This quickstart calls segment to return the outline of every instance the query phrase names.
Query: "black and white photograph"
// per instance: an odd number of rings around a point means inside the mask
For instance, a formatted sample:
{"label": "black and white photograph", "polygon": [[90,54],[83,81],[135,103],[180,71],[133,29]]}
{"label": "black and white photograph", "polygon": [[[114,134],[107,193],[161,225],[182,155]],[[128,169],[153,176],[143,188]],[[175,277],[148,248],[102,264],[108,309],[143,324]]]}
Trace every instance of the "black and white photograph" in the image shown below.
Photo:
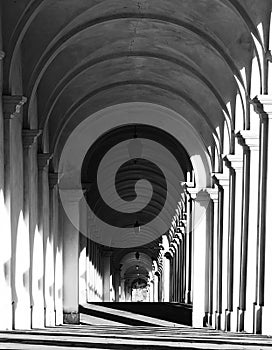
{"label": "black and white photograph", "polygon": [[0,349],[26,350],[100,349],[104,350],[229,349],[257,350],[272,349],[272,0],[0,0]]}

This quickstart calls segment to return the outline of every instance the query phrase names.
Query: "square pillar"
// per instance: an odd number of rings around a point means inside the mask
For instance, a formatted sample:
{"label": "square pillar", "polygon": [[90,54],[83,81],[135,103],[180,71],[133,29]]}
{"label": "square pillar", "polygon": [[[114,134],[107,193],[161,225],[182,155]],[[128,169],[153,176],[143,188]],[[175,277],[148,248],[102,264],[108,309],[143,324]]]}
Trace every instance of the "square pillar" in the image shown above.
{"label": "square pillar", "polygon": [[217,329],[221,327],[217,319],[218,313],[218,287],[219,283],[218,268],[218,255],[219,251],[218,240],[218,217],[219,213],[218,208],[218,188],[212,189],[207,189],[211,199],[211,232],[209,244],[210,255],[209,256],[209,302],[208,325],[212,326]]}
{"label": "square pillar", "polygon": [[[30,300],[29,289],[24,287],[24,281],[27,285],[27,272],[29,272],[29,235],[23,219],[23,194],[23,182],[19,180],[23,179],[23,150],[21,134],[22,130],[22,108],[26,101],[26,98],[22,96],[3,96],[4,128],[4,161],[5,165],[4,178],[4,191],[5,205],[8,217],[4,234],[5,238],[4,244],[8,252],[11,252],[9,261],[5,263],[5,274],[8,282],[3,286],[11,288],[11,294],[12,302],[7,304],[6,309],[8,327],[30,328]],[[24,318],[23,316],[26,311],[27,306],[22,311],[22,304],[18,305],[18,300],[21,295],[24,300],[28,300],[28,317]],[[22,255],[22,250],[21,243],[27,251],[26,260]]]}
{"label": "square pillar", "polygon": [[224,160],[232,173],[231,192],[230,190],[231,195],[230,199],[231,205],[230,220],[229,239],[228,268],[229,272],[228,285],[228,304],[229,320],[228,329],[234,332],[238,331],[239,301],[240,274],[241,268],[241,240],[242,236],[241,232],[242,228],[242,214],[243,192],[243,159],[241,156],[231,155],[227,155]]}
{"label": "square pillar", "polygon": [[39,217],[38,221],[39,233],[41,237],[42,241],[43,249],[43,280],[42,284],[43,288],[44,308],[44,326],[52,326],[55,324],[54,305],[54,298],[53,294],[54,286],[54,273],[51,272],[54,271],[53,260],[53,250],[52,237],[50,237],[50,224],[49,201],[49,189],[48,170],[49,162],[52,158],[52,154],[46,153],[38,154],[38,188],[39,194],[38,199]]}
{"label": "square pillar", "polygon": [[257,262],[258,266],[257,273],[257,288],[254,329],[256,333],[261,333],[271,335],[272,333],[271,319],[272,307],[272,280],[271,276],[272,272],[272,237],[271,233],[272,221],[272,217],[271,213],[272,209],[272,97],[267,95],[259,95],[254,100],[254,107],[260,118],[260,158],[259,177],[258,228],[257,253]]}
{"label": "square pillar", "polygon": [[208,192],[206,190],[190,189],[191,196],[194,202],[193,214],[193,251],[194,251],[193,268],[193,327],[202,327],[206,324],[206,320],[208,295],[207,291],[208,289],[208,282],[206,279],[208,271],[208,253],[207,240],[210,231],[209,226],[210,222],[209,218],[210,210],[209,202],[210,200]]}
{"label": "square pillar", "polygon": [[80,214],[79,210],[80,206],[80,201],[83,195],[82,191],[77,189],[71,190],[65,189],[61,189],[61,197],[65,204],[65,208],[68,212],[69,216],[68,218],[66,211],[63,215],[63,322],[69,324],[79,324],[80,319],[79,316],[79,236]]}
{"label": "square pillar", "polygon": [[217,307],[217,328],[224,330],[228,329],[229,316],[228,307],[228,281],[229,277],[228,262],[228,253],[229,231],[229,216],[230,188],[230,177],[228,171],[225,173],[216,173],[213,177],[216,185],[219,189],[219,209],[218,224],[219,222],[218,231],[218,294],[217,298],[218,302]]}
{"label": "square pillar", "polygon": [[110,299],[111,279],[111,258],[112,252],[110,251],[104,251],[102,257],[103,255],[103,300],[104,302],[108,302],[112,301]]}
{"label": "square pillar", "polygon": [[257,238],[258,188],[259,149],[259,137],[256,131],[245,130],[239,132],[237,135],[239,142],[244,147],[244,181],[243,190],[244,194],[243,199],[242,228],[241,257],[241,267],[240,290],[239,306],[238,325],[238,330],[241,331],[253,332],[253,308],[255,300],[256,282],[256,268],[257,260],[256,256]]}

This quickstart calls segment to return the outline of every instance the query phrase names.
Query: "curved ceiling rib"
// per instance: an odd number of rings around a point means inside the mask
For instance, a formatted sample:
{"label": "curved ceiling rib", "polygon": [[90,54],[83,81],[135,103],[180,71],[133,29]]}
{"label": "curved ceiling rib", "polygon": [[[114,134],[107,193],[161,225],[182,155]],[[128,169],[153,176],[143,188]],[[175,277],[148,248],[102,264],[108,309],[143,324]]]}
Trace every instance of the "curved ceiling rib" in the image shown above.
{"label": "curved ceiling rib", "polygon": [[234,8],[246,25],[248,29],[248,31],[254,34],[261,45],[263,46],[263,44],[259,33],[255,25],[245,9],[237,0],[221,0],[222,2],[226,2],[230,4],[231,4],[232,8]]}
{"label": "curved ceiling rib", "polygon": [[130,13],[126,14],[103,17],[84,24],[66,34],[60,38],[57,42],[53,41],[47,48],[39,60],[31,75],[27,89],[27,96],[30,96],[30,101],[33,96],[33,94],[36,90],[42,76],[50,64],[54,59],[67,45],[74,37],[80,35],[80,33],[89,28],[102,23],[125,19],[144,19],[160,21],[169,25],[170,24],[177,26],[182,27],[204,39],[224,60],[232,73],[237,76],[243,86],[244,86],[242,77],[239,70],[230,56],[217,40],[217,39],[201,30],[195,26],[185,22],[162,16],[155,16],[151,14],[138,15],[134,13]]}
{"label": "curved ceiling rib", "polygon": [[6,63],[9,68],[4,71],[4,82],[8,82],[9,86],[6,86],[6,88],[9,92],[10,88],[10,84],[11,72],[13,67],[13,63],[16,54],[22,42],[25,35],[33,20],[39,12],[45,5],[46,0],[32,0],[26,7],[23,13],[18,21],[16,26],[13,31],[10,39],[6,57]]}
{"label": "curved ceiling rib", "polygon": [[[10,41],[10,45],[6,59],[8,67],[7,72],[9,78],[10,76],[10,70],[12,66],[12,61],[16,52],[32,22],[35,17],[46,4],[47,0],[32,0],[27,6],[25,10],[18,21],[16,26],[12,34],[12,37]],[[236,12],[244,22],[249,32],[254,33],[258,41],[262,44],[259,34],[253,22],[245,9],[235,0],[217,0],[217,2],[223,3],[230,8]]]}
{"label": "curved ceiling rib", "polygon": [[[263,45],[257,26],[259,19],[264,17],[264,11],[269,7],[268,2],[255,6],[253,1],[246,6],[246,0],[200,0],[198,4],[185,0],[181,2],[175,0],[158,2],[152,0],[127,3],[123,0],[97,1],[80,0],[76,2],[54,0],[22,0],[14,14],[12,30],[4,34],[8,37],[6,43],[7,50],[4,73],[11,77],[13,62],[17,64],[17,48],[28,53],[23,56],[23,92],[28,98],[27,110],[36,94],[45,102],[38,101],[40,127],[47,126],[49,120],[58,123],[51,115],[55,116],[54,106],[64,101],[74,89],[68,84],[73,84],[80,75],[84,75],[89,68],[102,62],[111,65],[116,57],[137,58],[145,58],[148,66],[153,59],[164,61],[164,68],[171,70],[175,63],[179,68],[173,70],[187,79],[186,86],[177,87],[182,78],[174,79],[173,87],[170,82],[171,76],[154,70],[145,80],[144,72],[138,76],[125,76],[123,80],[112,78],[106,88],[106,74],[99,84],[94,84],[92,94],[99,94],[119,86],[125,81],[131,81],[135,85],[143,81],[146,86],[153,86],[159,89],[166,89],[169,100],[164,103],[168,106],[173,102],[170,96],[175,95],[190,105],[191,110],[197,113],[205,122],[212,137],[218,139],[218,132],[222,117],[228,119],[228,127],[233,130],[233,119],[225,103],[234,101],[234,97],[229,93],[235,84],[240,94],[247,93],[240,71],[257,42]],[[131,32],[124,38],[134,43],[135,37],[140,45],[122,47],[118,53],[118,40],[123,39],[114,32],[109,40],[105,40],[100,47],[95,45],[94,55],[83,55],[87,44],[86,37],[93,41],[93,33],[104,33],[107,26],[120,26]],[[80,53],[74,66],[66,66],[60,69],[59,80],[53,78],[52,73],[61,63],[64,53],[73,56],[78,51],[72,52],[75,47]],[[165,34],[165,42],[160,41],[158,46],[150,50],[141,36],[146,29],[147,43],[156,29]],[[80,109],[79,102],[85,103],[83,89],[79,90],[69,106],[65,105],[64,114]],[[194,84],[194,78],[207,89],[206,97],[211,99],[209,108],[205,104],[199,109],[201,102],[195,92],[199,84]],[[41,31],[42,44],[30,54],[39,29],[39,21],[45,24]],[[184,44],[178,44],[183,39],[188,46],[200,45],[197,50],[184,51]],[[212,59],[216,62],[213,76],[212,63],[206,65],[212,52]],[[171,32],[178,46],[176,49],[174,41],[169,44],[167,40]],[[48,17],[52,15],[56,22],[51,26]],[[143,23],[147,21],[137,33],[138,23]],[[159,83],[165,78],[166,83],[164,87]],[[224,89],[223,80],[228,84],[228,88]],[[225,18],[221,27],[219,18]],[[107,48],[112,50],[113,54],[107,54]],[[107,68],[107,73],[110,78],[111,70]],[[217,111],[217,104],[224,113]],[[220,83],[220,69],[222,69],[222,78]],[[192,77],[192,84],[190,89],[190,77]],[[218,125],[215,119],[218,113]],[[79,41],[82,46],[76,47]],[[252,34],[257,39],[253,41]],[[157,50],[161,45],[162,51]],[[211,115],[214,107],[216,111]],[[238,49],[240,43],[242,48]]]}
{"label": "curved ceiling rib", "polygon": [[61,130],[59,129],[56,130],[57,139],[52,137],[52,149],[54,149],[61,132],[72,117],[80,107],[94,96],[106,90],[112,89],[116,87],[128,85],[143,85],[152,86],[171,92],[171,93],[180,97],[186,101],[195,110],[202,116],[205,121],[207,126],[211,133],[217,133],[210,121],[208,117],[199,105],[188,96],[180,91],[174,89],[170,86],[151,82],[152,81],[139,80],[129,81],[123,81],[114,83],[110,85],[104,86],[88,94],[72,105],[68,111],[64,114],[62,119],[66,122],[61,123]]}
{"label": "curved ceiling rib", "polygon": [[54,92],[53,90],[50,97],[49,97],[47,105],[42,116],[40,120],[40,127],[42,128],[46,125],[52,111],[56,103],[58,98],[63,92],[68,85],[76,78],[86,70],[95,65],[102,62],[106,62],[112,60],[116,58],[125,57],[138,57],[153,58],[162,60],[176,64],[179,66],[184,68],[190,72],[200,80],[212,93],[220,106],[226,113],[230,118],[229,112],[220,94],[210,81],[199,71],[192,66],[185,62],[163,54],[154,54],[147,52],[135,52],[122,52],[114,53],[95,59],[91,59],[79,67],[75,67],[73,71],[68,73],[55,87]]}

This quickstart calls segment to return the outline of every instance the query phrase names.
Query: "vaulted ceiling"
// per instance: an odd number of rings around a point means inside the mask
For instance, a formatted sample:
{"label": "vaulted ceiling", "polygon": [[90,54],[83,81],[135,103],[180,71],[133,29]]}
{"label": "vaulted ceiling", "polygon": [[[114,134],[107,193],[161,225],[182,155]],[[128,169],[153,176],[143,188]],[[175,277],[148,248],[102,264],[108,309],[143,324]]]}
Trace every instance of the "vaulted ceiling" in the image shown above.
{"label": "vaulted ceiling", "polygon": [[[242,82],[240,71],[243,67],[248,75],[254,49],[253,33],[258,42],[259,34],[256,29],[258,23],[268,24],[271,5],[270,0],[128,0],[20,0],[16,1],[2,1],[4,26],[5,30],[3,36],[6,55],[4,66],[5,84],[4,89],[6,93],[23,94],[29,99],[25,113],[25,124],[46,130],[43,135],[48,136],[48,147],[52,151],[60,133],[69,134],[76,125],[93,113],[105,107],[124,102],[149,102],[163,105],[180,113],[197,130],[208,146],[213,146],[213,133],[217,135],[224,120],[224,113],[229,114],[226,104],[234,100],[238,89],[236,77]],[[21,69],[23,78],[19,79]]]}

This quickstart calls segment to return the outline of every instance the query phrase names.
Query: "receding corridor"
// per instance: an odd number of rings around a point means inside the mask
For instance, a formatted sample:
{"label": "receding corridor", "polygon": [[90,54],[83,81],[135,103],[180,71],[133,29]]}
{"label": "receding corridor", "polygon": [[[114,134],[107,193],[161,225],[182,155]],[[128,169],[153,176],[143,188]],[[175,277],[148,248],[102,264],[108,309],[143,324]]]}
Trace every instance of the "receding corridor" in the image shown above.
{"label": "receding corridor", "polygon": [[27,349],[97,348],[102,349],[154,349],[181,348],[194,349],[272,349],[272,130],[272,0],[0,0],[0,348]]}

